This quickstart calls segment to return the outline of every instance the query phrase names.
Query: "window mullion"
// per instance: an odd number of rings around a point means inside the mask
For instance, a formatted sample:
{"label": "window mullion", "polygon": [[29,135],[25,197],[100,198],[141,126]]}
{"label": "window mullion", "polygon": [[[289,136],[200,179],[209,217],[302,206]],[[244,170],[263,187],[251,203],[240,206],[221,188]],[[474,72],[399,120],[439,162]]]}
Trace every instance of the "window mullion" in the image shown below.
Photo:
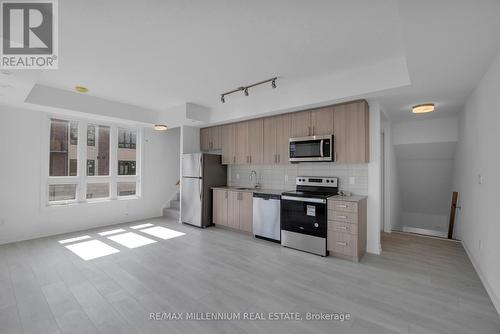
{"label": "window mullion", "polygon": [[118,126],[111,126],[110,131],[110,161],[109,165],[110,187],[110,199],[117,199],[117,185],[118,163]]}
{"label": "window mullion", "polygon": [[86,184],[87,164],[86,165],[87,157],[87,129],[88,123],[85,121],[80,121],[79,124],[78,156],[79,165],[78,172],[78,189],[77,200],[80,202],[86,202],[86,192],[87,188]]}

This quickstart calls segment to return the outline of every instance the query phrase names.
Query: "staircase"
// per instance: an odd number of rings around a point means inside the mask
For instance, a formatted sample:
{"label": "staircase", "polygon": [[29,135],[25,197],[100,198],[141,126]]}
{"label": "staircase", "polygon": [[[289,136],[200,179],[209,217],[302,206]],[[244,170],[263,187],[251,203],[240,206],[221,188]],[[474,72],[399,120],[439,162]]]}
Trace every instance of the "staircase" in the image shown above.
{"label": "staircase", "polygon": [[175,199],[170,200],[169,205],[169,206],[163,209],[163,216],[177,220],[181,219],[180,218],[180,192],[177,192],[174,198]]}

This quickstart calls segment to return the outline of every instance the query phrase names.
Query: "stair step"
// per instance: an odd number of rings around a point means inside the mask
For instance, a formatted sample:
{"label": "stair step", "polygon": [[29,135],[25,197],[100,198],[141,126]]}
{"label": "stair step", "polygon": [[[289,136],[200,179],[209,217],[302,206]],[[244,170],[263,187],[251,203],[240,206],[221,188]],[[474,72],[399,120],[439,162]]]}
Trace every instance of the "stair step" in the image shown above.
{"label": "stair step", "polygon": [[166,217],[176,219],[178,220],[180,217],[180,213],[179,209],[171,208],[167,208],[163,209],[163,216]]}
{"label": "stair step", "polygon": [[180,208],[180,201],[178,200],[174,200],[170,201],[170,208],[176,209],[179,210]]}

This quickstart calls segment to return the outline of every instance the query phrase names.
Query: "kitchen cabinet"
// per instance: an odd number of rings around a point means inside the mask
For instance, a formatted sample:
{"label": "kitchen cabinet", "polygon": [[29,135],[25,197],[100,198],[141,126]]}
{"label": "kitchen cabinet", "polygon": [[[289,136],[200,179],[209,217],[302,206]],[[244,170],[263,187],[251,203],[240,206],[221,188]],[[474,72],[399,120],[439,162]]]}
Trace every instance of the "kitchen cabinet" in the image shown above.
{"label": "kitchen cabinet", "polygon": [[222,164],[227,165],[236,163],[235,144],[236,141],[235,136],[235,131],[236,127],[235,124],[230,124],[221,126],[221,138],[222,160]]}
{"label": "kitchen cabinet", "polygon": [[228,226],[228,191],[223,189],[213,189],[213,214],[212,223],[217,225]]}
{"label": "kitchen cabinet", "polygon": [[200,147],[202,151],[210,151],[221,150],[221,126],[217,126],[213,127],[200,129]]}
{"label": "kitchen cabinet", "polygon": [[369,116],[368,105],[364,99],[333,106],[263,118],[220,126],[202,129],[200,133],[201,146],[203,151],[222,150],[222,163],[226,165],[237,164],[288,164],[289,138],[317,135],[334,135],[334,157],[336,163],[369,163]]}
{"label": "kitchen cabinet", "polygon": [[328,107],[324,108],[318,109],[311,111],[311,135],[315,136],[320,135],[330,135],[334,133],[334,116],[333,107]]}
{"label": "kitchen cabinet", "polygon": [[355,101],[357,102],[346,103],[338,106],[334,106],[333,114],[334,120],[333,119],[335,142],[334,148],[335,150],[335,161],[338,163],[369,163],[369,117],[368,104],[364,101]]}
{"label": "kitchen cabinet", "polygon": [[328,199],[328,211],[327,216],[328,220],[327,247],[330,252],[334,256],[354,261],[359,261],[366,251],[367,215],[367,202],[366,197],[354,197],[342,199]]}
{"label": "kitchen cabinet", "polygon": [[250,233],[252,232],[253,218],[253,193],[249,192],[239,192],[240,196],[239,203],[239,230]]}
{"label": "kitchen cabinet", "polygon": [[262,164],[263,150],[263,119],[250,120],[252,121],[247,122],[248,131],[247,132],[247,145],[248,163],[253,164]]}
{"label": "kitchen cabinet", "polygon": [[228,191],[228,210],[227,219],[228,223],[227,226],[232,228],[235,229],[239,229],[239,208],[240,192],[236,191]]}
{"label": "kitchen cabinet", "polygon": [[301,112],[296,112],[291,114],[291,137],[306,137],[311,135],[311,111],[303,111]]}
{"label": "kitchen cabinet", "polygon": [[289,139],[291,136],[291,116],[288,114],[273,117],[265,118],[263,122],[263,156],[262,158],[263,164],[288,164]]}
{"label": "kitchen cabinet", "polygon": [[213,189],[213,223],[219,226],[227,227],[249,233],[252,233],[253,215],[253,192],[224,189]]}
{"label": "kitchen cabinet", "polygon": [[245,164],[249,163],[248,146],[248,122],[241,122],[236,124],[236,129],[235,154],[236,158],[235,163],[238,164]]}

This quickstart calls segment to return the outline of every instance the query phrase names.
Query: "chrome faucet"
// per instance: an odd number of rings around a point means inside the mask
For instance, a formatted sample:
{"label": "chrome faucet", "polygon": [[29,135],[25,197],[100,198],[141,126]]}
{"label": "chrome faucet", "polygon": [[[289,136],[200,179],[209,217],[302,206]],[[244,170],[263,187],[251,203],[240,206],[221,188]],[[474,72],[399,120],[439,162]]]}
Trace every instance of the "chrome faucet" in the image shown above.
{"label": "chrome faucet", "polygon": [[[257,179],[257,172],[254,170],[253,169],[250,173],[250,181],[252,182],[253,186],[253,188],[260,188],[260,184]],[[255,180],[254,178],[255,176]]]}

